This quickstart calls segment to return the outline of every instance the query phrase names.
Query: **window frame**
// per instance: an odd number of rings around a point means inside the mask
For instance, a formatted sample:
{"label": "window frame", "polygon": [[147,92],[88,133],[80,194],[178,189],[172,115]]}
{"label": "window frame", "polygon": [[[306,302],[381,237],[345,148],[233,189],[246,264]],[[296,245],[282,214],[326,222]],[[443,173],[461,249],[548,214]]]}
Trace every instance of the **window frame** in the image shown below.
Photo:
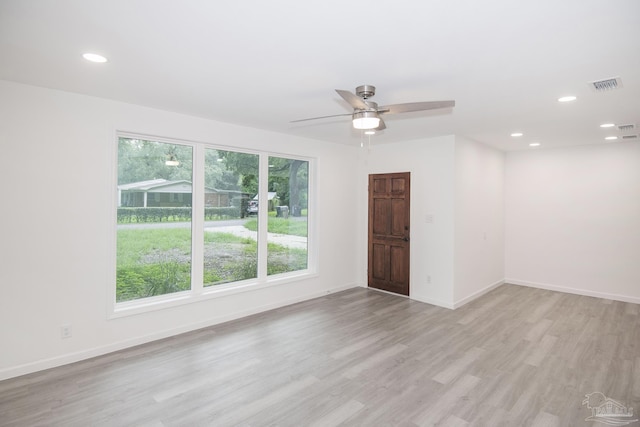
{"label": "window frame", "polygon": [[[238,147],[195,141],[122,131],[115,131],[113,155],[113,175],[110,181],[112,188],[117,187],[118,173],[118,144],[119,138],[143,139],[163,143],[192,146],[193,164],[192,176],[191,263],[191,286],[189,290],[120,302],[116,302],[116,272],[117,250],[117,188],[113,191],[114,195],[111,205],[110,273],[108,284],[108,318],[116,318],[143,313],[240,293],[253,291],[316,277],[318,273],[316,227],[316,158],[279,152],[254,150]],[[262,209],[258,211],[258,273],[256,278],[209,286],[204,286],[204,247],[205,169],[205,149],[211,149],[258,155],[258,167],[259,206],[268,206],[267,197],[269,173],[269,157],[279,157],[308,162],[307,255],[307,269],[271,275],[267,275],[267,232],[268,210]]]}

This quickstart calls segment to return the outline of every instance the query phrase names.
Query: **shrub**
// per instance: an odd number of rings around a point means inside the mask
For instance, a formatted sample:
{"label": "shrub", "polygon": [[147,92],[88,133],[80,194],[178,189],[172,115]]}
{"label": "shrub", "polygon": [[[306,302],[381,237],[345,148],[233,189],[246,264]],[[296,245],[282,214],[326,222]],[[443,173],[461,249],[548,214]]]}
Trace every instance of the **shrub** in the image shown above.
{"label": "shrub", "polygon": [[[117,219],[118,223],[139,223],[162,222],[190,221],[192,216],[192,207],[119,207],[117,210]],[[205,207],[205,220],[228,219],[240,218],[240,207]]]}
{"label": "shrub", "polygon": [[116,301],[119,302],[145,297],[161,295],[190,289],[190,263],[179,263],[175,261],[165,261],[157,263],[144,265],[129,266],[118,268],[116,280]]}

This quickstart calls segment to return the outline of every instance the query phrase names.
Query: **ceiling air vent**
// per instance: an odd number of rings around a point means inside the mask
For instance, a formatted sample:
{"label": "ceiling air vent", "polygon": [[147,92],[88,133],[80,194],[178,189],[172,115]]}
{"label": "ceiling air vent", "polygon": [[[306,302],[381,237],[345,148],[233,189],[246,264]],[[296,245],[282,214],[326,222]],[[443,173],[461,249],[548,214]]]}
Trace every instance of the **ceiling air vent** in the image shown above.
{"label": "ceiling air vent", "polygon": [[622,87],[622,83],[619,77],[612,78],[598,81],[591,82],[592,88],[597,92],[607,91],[617,89]]}
{"label": "ceiling air vent", "polygon": [[635,129],[635,124],[624,124],[622,125],[618,125],[618,129],[621,131],[631,131]]}
{"label": "ceiling air vent", "polygon": [[639,136],[634,134],[632,135],[626,135],[622,136],[623,141],[624,140],[637,139],[638,137]]}

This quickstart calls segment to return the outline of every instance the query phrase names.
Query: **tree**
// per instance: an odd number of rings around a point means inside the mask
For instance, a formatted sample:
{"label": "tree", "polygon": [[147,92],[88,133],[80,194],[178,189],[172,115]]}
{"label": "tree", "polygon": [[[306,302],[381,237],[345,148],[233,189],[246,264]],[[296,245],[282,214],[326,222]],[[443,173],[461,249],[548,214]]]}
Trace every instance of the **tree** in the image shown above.
{"label": "tree", "polygon": [[258,155],[252,154],[229,151],[218,151],[218,154],[225,164],[227,171],[231,171],[239,177],[242,192],[249,194],[257,194],[258,190],[258,181],[259,159]]}
{"label": "tree", "polygon": [[270,191],[276,191],[282,204],[290,206],[292,215],[297,216],[301,215],[301,209],[306,206],[306,198],[308,186],[308,162],[301,160],[276,157],[269,157],[269,187]]}
{"label": "tree", "polygon": [[[145,140],[126,138],[120,137],[118,151],[118,184],[124,184],[155,179],[180,180],[192,181],[192,170],[193,152],[192,147],[178,144],[171,144]],[[176,166],[169,166],[165,163],[171,155],[180,163]]]}

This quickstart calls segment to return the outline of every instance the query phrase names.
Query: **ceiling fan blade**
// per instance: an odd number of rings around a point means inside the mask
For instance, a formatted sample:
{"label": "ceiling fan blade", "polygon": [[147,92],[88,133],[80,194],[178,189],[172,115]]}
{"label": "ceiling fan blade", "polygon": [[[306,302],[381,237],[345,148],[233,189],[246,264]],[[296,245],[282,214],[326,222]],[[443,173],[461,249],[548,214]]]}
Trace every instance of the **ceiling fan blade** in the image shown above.
{"label": "ceiling fan blade", "polygon": [[381,131],[385,129],[386,129],[386,125],[384,121],[380,118],[379,124],[377,128],[374,130]]}
{"label": "ceiling fan blade", "polygon": [[344,114],[330,115],[326,116],[322,116],[318,117],[301,119],[289,121],[292,123],[307,121],[321,119],[346,116],[350,116],[353,114],[351,113],[346,113]]}
{"label": "ceiling fan blade", "polygon": [[348,91],[344,90],[340,90],[336,89],[336,92],[355,109],[370,109],[369,105],[361,98],[354,94]]}
{"label": "ceiling fan blade", "polygon": [[391,114],[396,114],[409,112],[429,110],[445,108],[450,108],[455,106],[455,100],[448,100],[446,101],[440,101],[418,102],[411,103],[395,104],[384,106],[379,107],[378,110],[379,113]]}

